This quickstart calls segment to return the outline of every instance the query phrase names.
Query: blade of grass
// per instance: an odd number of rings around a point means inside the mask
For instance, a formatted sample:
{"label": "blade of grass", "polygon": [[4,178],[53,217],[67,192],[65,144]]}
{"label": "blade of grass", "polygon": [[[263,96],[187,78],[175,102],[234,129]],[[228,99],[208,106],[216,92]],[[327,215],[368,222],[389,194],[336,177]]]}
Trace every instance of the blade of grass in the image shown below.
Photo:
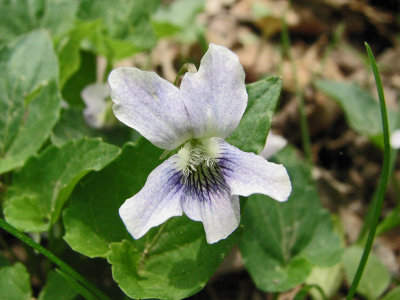
{"label": "blade of grass", "polygon": [[55,270],[59,275],[65,279],[70,287],[77,293],[84,297],[85,299],[90,300],[96,300],[96,297],[95,297],[91,294],[89,290],[88,290],[74,279],[74,278],[69,275],[61,270],[57,268]]}
{"label": "blade of grass", "polygon": [[80,274],[72,268],[62,260],[56,256],[51,252],[36,242],[4,220],[5,219],[0,218],[0,227],[16,237],[26,244],[34,249],[43,255],[51,261],[60,268],[63,272],[67,274],[79,282],[85,287],[95,296],[94,299],[112,300],[107,296]]}
{"label": "blade of grass", "polygon": [[[378,186],[373,195],[372,201],[364,218],[364,223],[362,227],[356,242],[359,245],[363,245],[365,242],[367,236],[368,230],[371,226],[377,201],[378,201],[379,191],[379,186]],[[397,159],[398,151],[396,150],[391,149],[389,168],[389,173],[388,177],[390,178],[392,177],[395,166]]]}
{"label": "blade of grass", "polygon": [[380,77],[376,63],[371,49],[367,43],[365,45],[374,76],[377,88],[379,99],[381,114],[384,138],[384,154],[383,165],[379,184],[377,192],[377,199],[375,203],[373,203],[373,216],[368,236],[362,257],[346,298],[348,300],[353,299],[355,293],[362,276],[366,264],[371,250],[379,220],[379,218],[383,204],[387,186],[390,168],[390,152],[391,152],[389,140],[389,130],[386,106],[385,101],[384,94]]}

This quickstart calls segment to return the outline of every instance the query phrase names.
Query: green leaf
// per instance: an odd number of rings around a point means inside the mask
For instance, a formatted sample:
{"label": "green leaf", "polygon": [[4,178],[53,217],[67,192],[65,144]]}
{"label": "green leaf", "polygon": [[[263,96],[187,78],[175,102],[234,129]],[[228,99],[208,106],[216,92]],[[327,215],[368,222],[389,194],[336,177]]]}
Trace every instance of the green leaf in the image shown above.
{"label": "green leaf", "polygon": [[49,271],[46,284],[40,293],[38,300],[51,300],[55,299],[60,300],[71,300],[76,298],[77,293],[72,289],[64,278],[54,271]]}
{"label": "green leaf", "polygon": [[112,242],[117,242],[130,237],[125,228],[118,214],[118,210],[124,201],[136,193],[143,187],[148,175],[157,166],[162,162],[158,159],[162,155],[162,151],[143,139],[141,139],[134,144],[128,144],[124,147],[120,156],[111,164],[98,173],[83,181],[81,185],[77,188],[71,196],[71,200],[69,208],[65,210],[63,218],[65,229],[65,234],[64,238],[69,245],[76,251],[90,257],[106,257],[109,250],[109,244]]}
{"label": "green leaf", "polygon": [[242,222],[245,228],[243,236],[239,243],[245,266],[259,289],[270,292],[276,292],[285,291],[305,281],[313,266],[329,266],[339,263],[342,251],[339,237],[333,231],[328,212],[322,208],[312,179],[310,169],[296,154],[293,148],[287,147],[275,155],[276,162],[285,164],[291,179],[293,189],[288,202],[280,203],[263,195],[258,194],[250,196],[243,213]]}
{"label": "green leaf", "polygon": [[84,119],[82,110],[78,108],[71,107],[61,111],[61,115],[59,120],[55,126],[51,135],[51,140],[53,144],[60,147],[65,143],[73,139],[74,140],[80,139],[86,136],[94,136],[95,132],[90,128],[87,125]]}
{"label": "green leaf", "polygon": [[106,0],[82,0],[79,11],[79,17],[84,20],[91,21],[100,21],[103,28],[99,28],[96,34],[91,37],[91,41],[97,53],[100,53],[110,59],[119,59],[133,54],[136,52],[152,48],[156,43],[157,40],[150,23],[150,18],[153,13],[159,4],[160,0],[119,0],[111,2]]}
{"label": "green leaf", "polygon": [[[382,124],[379,104],[370,93],[360,88],[357,84],[344,82],[338,82],[327,80],[320,80],[316,82],[316,87],[333,99],[340,105],[344,112],[347,121],[350,127],[358,133],[367,137],[377,146],[383,149],[383,137]],[[393,130],[397,122],[397,117],[395,113],[391,111],[388,111],[388,119],[391,130]]]}
{"label": "green leaf", "polygon": [[134,144],[128,144],[124,147],[120,156],[112,163],[101,171],[87,178],[77,188],[72,195],[69,207],[65,210],[63,218],[66,233],[64,238],[69,245],[76,251],[90,257],[106,257],[109,250],[109,244],[112,242],[119,242],[123,239],[129,239],[130,237],[125,228],[118,214],[118,210],[124,201],[136,193],[143,187],[149,173],[157,166],[161,163],[159,158],[163,151],[155,147],[144,139],[140,139]]}
{"label": "green leaf", "polygon": [[67,81],[74,73],[78,71],[80,66],[81,62],[80,46],[82,41],[88,33],[93,32],[96,28],[97,24],[88,22],[81,22],[76,24],[76,26],[62,38],[61,38],[56,47],[59,62],[60,72],[60,83],[61,89]]}
{"label": "green leaf", "polygon": [[5,266],[0,269],[0,299],[5,300],[31,300],[31,289],[30,284],[29,275],[24,265],[20,263],[16,263],[12,266]]}
{"label": "green leaf", "polygon": [[21,34],[26,33],[35,29],[42,28],[46,29],[50,32],[52,36],[59,36],[70,29],[73,25],[78,6],[78,1],[64,0],[36,0],[30,1],[26,0],[22,1],[18,0],[0,0],[0,7],[2,8],[0,11],[0,43],[11,41],[12,39]]}
{"label": "green leaf", "polygon": [[45,9],[43,15],[40,21],[40,25],[41,27],[49,30],[52,36],[58,37],[68,31],[73,27],[76,14],[78,9],[79,1],[75,0],[46,0],[45,3]]}
{"label": "green leaf", "polygon": [[25,231],[36,232],[46,231],[59,217],[62,207],[77,183],[82,177],[92,170],[98,171],[114,159],[118,155],[120,151],[118,147],[107,144],[97,139],[80,139],[82,140],[68,142],[59,148],[55,146],[49,147],[38,156],[30,159],[19,172],[15,173],[13,180],[12,186],[9,188],[4,206],[4,213],[8,222]]}
{"label": "green leaf", "polygon": [[[55,126],[51,135],[51,140],[54,145],[60,146],[72,139],[76,140],[85,137],[101,137],[105,142],[122,147],[127,141],[134,141],[141,136],[140,134],[128,127],[117,124],[115,127],[105,128],[104,130],[98,129],[94,129],[88,126],[84,118],[82,109],[74,107],[68,107],[66,110],[62,110],[60,118],[58,122]],[[115,119],[114,115],[111,116]]]}
{"label": "green leaf", "polygon": [[70,77],[68,79],[64,85],[62,91],[62,96],[71,106],[83,108],[85,106],[81,97],[81,93],[84,88],[85,87],[90,84],[96,82],[96,56],[90,52],[84,51],[80,51],[80,61],[81,61],[79,69]]}
{"label": "green leaf", "polygon": [[282,82],[279,77],[269,77],[269,78],[247,85],[248,99],[248,105],[237,129],[228,137],[227,141],[231,144],[247,152],[254,152],[258,154],[263,150],[271,124],[272,116],[274,112],[280,95]]}
{"label": "green leaf", "polygon": [[340,261],[343,252],[340,245],[340,240],[339,235],[333,232],[331,220],[329,213],[318,208],[321,217],[316,225],[316,227],[311,240],[307,246],[302,249],[302,255],[311,263],[316,266],[324,267],[328,267]]}
{"label": "green leaf", "polygon": [[178,38],[191,42],[196,41],[197,33],[201,30],[198,24],[194,21],[198,13],[204,10],[205,5],[204,0],[178,0],[166,5],[160,6],[153,16],[152,19],[152,25],[155,32],[158,37],[177,35]]}
{"label": "green leaf", "polygon": [[[342,267],[340,263],[330,267],[313,267],[311,274],[307,277],[306,283],[310,285],[316,285],[320,287],[326,295],[328,299],[332,299],[339,289],[343,280]],[[313,289],[309,292],[314,300],[324,300],[321,294],[317,289]]]}
{"label": "green leaf", "polygon": [[[373,253],[370,253],[365,269],[357,290],[358,293],[364,296],[368,299],[376,299],[386,290],[389,285],[391,280],[390,275],[388,271],[385,267]],[[353,279],[355,274],[363,252],[363,248],[357,246],[353,246],[346,249],[343,256],[342,261],[344,268],[347,282],[351,283]]]}
{"label": "green leaf", "polygon": [[392,290],[381,299],[382,300],[396,300],[400,299],[400,286],[397,287]]}
{"label": "green leaf", "polygon": [[113,278],[127,295],[134,298],[146,298],[179,299],[185,298],[201,290],[238,238],[239,232],[237,231],[221,242],[211,245],[206,242],[202,223],[192,221],[185,217],[178,217],[170,220],[159,227],[151,230],[145,237],[136,241],[130,240],[125,240],[119,243],[112,243],[108,259],[112,266]]}
{"label": "green leaf", "polygon": [[10,263],[6,257],[1,254],[0,255],[0,268],[4,266],[9,266],[10,264]]}
{"label": "green leaf", "polygon": [[[170,24],[182,29],[186,26],[193,24],[193,20],[199,12],[203,10],[205,5],[204,0],[178,0],[171,3],[167,6],[160,6],[153,16],[153,22],[157,22]],[[179,18],[176,17],[179,16]]]}
{"label": "green leaf", "polygon": [[0,173],[22,166],[26,159],[37,151],[50,134],[51,130],[58,118],[61,102],[57,84],[58,76],[58,66],[57,61],[50,38],[44,31],[35,31],[14,41],[0,51]]}

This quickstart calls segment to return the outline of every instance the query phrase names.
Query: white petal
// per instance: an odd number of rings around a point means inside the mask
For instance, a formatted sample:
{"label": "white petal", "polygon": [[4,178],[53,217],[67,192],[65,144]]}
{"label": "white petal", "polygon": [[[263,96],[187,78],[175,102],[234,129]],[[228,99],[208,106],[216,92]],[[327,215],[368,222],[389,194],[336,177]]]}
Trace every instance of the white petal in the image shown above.
{"label": "white petal", "polygon": [[85,87],[81,93],[81,96],[85,103],[87,107],[83,111],[86,122],[91,126],[95,128],[100,128],[103,124],[104,120],[104,114],[107,106],[106,104],[106,100],[110,95],[110,88],[108,83],[103,84],[99,83],[95,83],[89,85]]}
{"label": "white petal", "polygon": [[238,125],[246,107],[248,98],[244,80],[245,74],[237,56],[226,47],[210,44],[210,47],[202,59],[198,73],[186,73],[181,82],[180,88],[194,130],[195,138],[221,137],[224,138],[233,132]]}
{"label": "white petal", "polygon": [[156,73],[142,71],[136,68],[117,68],[112,71],[108,79],[112,91],[111,96],[114,103],[113,110],[116,117],[122,122],[135,129],[151,142],[155,145],[163,149],[172,150],[176,148],[192,136],[192,129],[187,111],[184,104],[178,88],[160,77]]}
{"label": "white petal", "polygon": [[210,244],[215,243],[229,236],[238,226],[240,222],[240,210],[239,197],[235,195],[230,195],[228,190],[217,194],[212,194],[209,199],[205,200],[193,195],[187,194],[182,203],[185,214],[193,220],[202,222],[206,235],[207,242]]}
{"label": "white petal", "polygon": [[148,177],[144,187],[134,196],[126,200],[119,210],[119,214],[125,225],[129,233],[136,239],[142,237],[150,228],[155,227],[161,224],[171,217],[182,215],[182,207],[181,203],[182,191],[182,187],[180,179],[181,173],[176,167],[177,154],[168,159],[155,169],[151,173]]}
{"label": "white petal", "polygon": [[399,149],[400,147],[400,129],[398,129],[394,131],[391,136],[390,141],[392,147],[396,149]]}
{"label": "white petal", "polygon": [[287,140],[283,137],[279,135],[274,134],[272,131],[270,131],[267,138],[265,147],[264,148],[260,154],[260,155],[266,159],[270,158],[271,157],[282,149],[287,145]]}
{"label": "white petal", "polygon": [[291,192],[291,183],[287,172],[284,166],[267,161],[261,156],[250,153],[244,152],[230,145],[221,139],[218,139],[220,146],[220,156],[218,160],[226,181],[230,188],[232,194],[237,195],[248,196],[254,193],[258,193],[267,195],[279,201],[286,201]]}
{"label": "white petal", "polygon": [[87,107],[97,106],[98,102],[104,102],[110,95],[110,87],[108,83],[92,83],[94,84],[90,84],[83,89],[81,93],[81,96],[85,103]]}

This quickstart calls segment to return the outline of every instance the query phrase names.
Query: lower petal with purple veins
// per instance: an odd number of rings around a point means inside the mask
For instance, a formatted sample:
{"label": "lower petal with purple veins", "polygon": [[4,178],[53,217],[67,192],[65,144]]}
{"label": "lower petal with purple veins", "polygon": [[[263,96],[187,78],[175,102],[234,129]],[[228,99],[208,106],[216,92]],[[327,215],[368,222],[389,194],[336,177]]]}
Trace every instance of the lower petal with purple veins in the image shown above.
{"label": "lower petal with purple veins", "polygon": [[216,195],[209,201],[202,201],[197,198],[186,198],[183,202],[183,208],[186,215],[190,218],[197,221],[202,221],[206,235],[207,242],[211,244],[226,238],[237,228],[240,222],[240,210],[239,197],[234,195],[232,196],[227,193],[223,195]]}
{"label": "lower petal with purple veins", "polygon": [[230,190],[218,165],[211,165],[201,164],[184,179],[184,195],[182,201],[183,210],[187,216],[193,220],[202,222],[205,230],[207,243],[215,243],[222,239],[224,239],[232,233],[238,226],[240,222],[240,206],[238,196],[232,196]]}

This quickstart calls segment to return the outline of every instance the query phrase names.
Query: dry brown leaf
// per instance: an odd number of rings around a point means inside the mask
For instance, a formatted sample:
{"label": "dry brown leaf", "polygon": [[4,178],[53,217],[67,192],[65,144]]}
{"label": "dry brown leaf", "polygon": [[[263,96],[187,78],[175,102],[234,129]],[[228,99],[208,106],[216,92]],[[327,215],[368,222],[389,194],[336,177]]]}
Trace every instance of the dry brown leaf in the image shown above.
{"label": "dry brown leaf", "polygon": [[231,14],[223,13],[210,19],[206,32],[206,37],[209,42],[224,46],[230,48],[236,43],[238,39],[237,28],[237,23],[235,18]]}
{"label": "dry brown leaf", "polygon": [[348,205],[340,208],[339,215],[341,222],[343,226],[344,232],[349,244],[353,244],[357,239],[360,232],[363,224],[363,220],[359,216],[362,209],[363,205],[361,201],[354,201]]}

